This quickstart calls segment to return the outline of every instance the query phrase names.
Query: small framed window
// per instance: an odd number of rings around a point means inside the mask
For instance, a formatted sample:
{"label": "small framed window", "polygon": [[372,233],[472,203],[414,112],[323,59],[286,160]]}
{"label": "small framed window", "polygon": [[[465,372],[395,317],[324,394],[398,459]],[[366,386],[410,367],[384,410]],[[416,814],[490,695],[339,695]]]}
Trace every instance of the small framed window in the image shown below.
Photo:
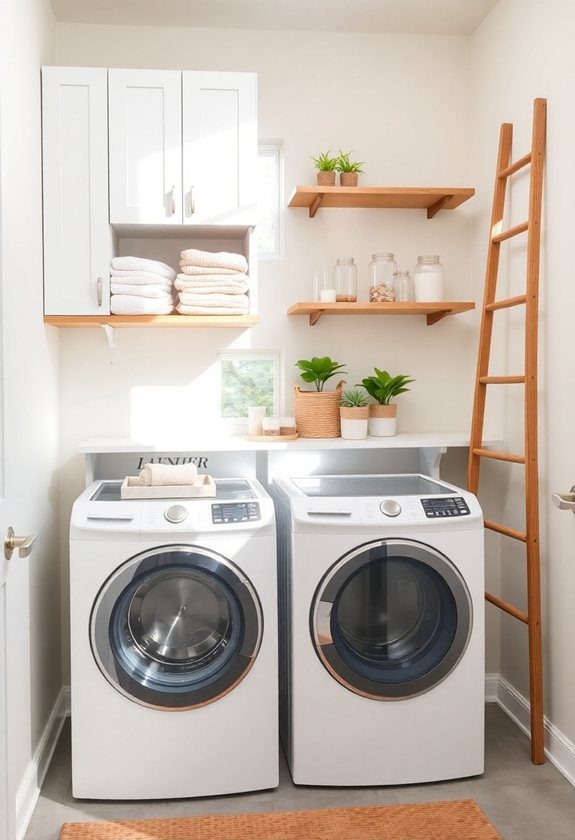
{"label": "small framed window", "polygon": [[243,350],[233,351],[227,350],[218,352],[218,359],[220,375],[220,417],[225,430],[232,434],[241,434],[247,432],[248,420],[248,406],[265,405],[267,416],[277,416],[281,414],[281,396],[283,389],[281,378],[281,351]]}
{"label": "small framed window", "polygon": [[258,223],[256,230],[258,253],[259,259],[283,259],[283,148],[281,143],[277,142],[260,143],[258,153]]}

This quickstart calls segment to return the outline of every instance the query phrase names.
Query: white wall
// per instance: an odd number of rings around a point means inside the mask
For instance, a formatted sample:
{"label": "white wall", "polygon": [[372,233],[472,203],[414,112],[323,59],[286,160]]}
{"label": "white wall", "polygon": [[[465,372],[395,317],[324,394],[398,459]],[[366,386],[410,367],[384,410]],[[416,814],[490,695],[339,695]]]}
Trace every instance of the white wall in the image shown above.
{"label": "white wall", "polygon": [[48,0],[7,0],[1,4],[0,47],[0,130],[2,206],[1,210],[5,402],[4,409],[6,500],[16,533],[36,533],[39,539],[29,560],[14,559],[10,561],[7,591],[8,633],[8,688],[10,791],[12,799],[24,793],[17,790],[25,776],[61,687],[58,501],[57,471],[59,464],[57,423],[58,413],[58,334],[43,327],[40,66],[49,58],[48,49],[55,23]]}
{"label": "white wall", "polygon": [[[575,287],[571,268],[575,200],[571,164],[575,142],[573,95],[575,84],[575,6],[571,0],[550,0],[526,3],[521,0],[502,0],[471,39],[471,100],[473,104],[473,169],[478,189],[487,196],[492,188],[500,122],[514,123],[514,160],[529,151],[532,101],[536,97],[548,98],[547,164],[545,181],[541,276],[540,370],[541,542],[544,624],[545,713],[570,741],[575,743],[575,661],[574,558],[575,518],[568,512],[560,512],[551,505],[550,493],[568,490],[575,481],[575,445],[573,441],[575,358],[572,351],[575,304]],[[519,692],[528,697],[526,628],[506,616],[501,618],[501,673]],[[500,315],[501,323],[493,372],[522,373],[523,313],[515,312]],[[505,540],[502,552],[502,597],[525,608],[525,566],[523,546]],[[524,525],[522,467],[510,467],[498,471],[504,500],[502,516],[505,522],[520,528]],[[524,291],[525,239],[515,240],[502,267],[501,297]],[[505,407],[505,439],[510,451],[523,451],[522,388],[508,392]],[[490,210],[484,203],[477,220],[473,254],[475,295],[480,295]],[[512,186],[509,220],[512,225],[526,218],[527,176],[521,175]]]}

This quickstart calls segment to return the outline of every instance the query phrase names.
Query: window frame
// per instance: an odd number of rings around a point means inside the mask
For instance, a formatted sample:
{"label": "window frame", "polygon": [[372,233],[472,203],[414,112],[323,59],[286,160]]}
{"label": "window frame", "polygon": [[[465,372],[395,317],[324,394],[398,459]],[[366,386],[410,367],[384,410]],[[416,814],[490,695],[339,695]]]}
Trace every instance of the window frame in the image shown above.
{"label": "window frame", "polygon": [[258,246],[258,259],[264,261],[275,261],[284,259],[284,163],[283,141],[263,140],[258,143],[258,161],[260,157],[271,157],[275,159],[276,180],[277,192],[277,204],[276,209],[277,227],[276,246],[273,252],[261,252]]}
{"label": "window frame", "polygon": [[218,415],[220,423],[224,432],[230,435],[246,434],[248,430],[248,417],[222,417],[223,361],[273,361],[273,394],[274,416],[281,416],[284,409],[284,395],[283,354],[282,350],[276,349],[227,349],[217,350],[218,390]]}

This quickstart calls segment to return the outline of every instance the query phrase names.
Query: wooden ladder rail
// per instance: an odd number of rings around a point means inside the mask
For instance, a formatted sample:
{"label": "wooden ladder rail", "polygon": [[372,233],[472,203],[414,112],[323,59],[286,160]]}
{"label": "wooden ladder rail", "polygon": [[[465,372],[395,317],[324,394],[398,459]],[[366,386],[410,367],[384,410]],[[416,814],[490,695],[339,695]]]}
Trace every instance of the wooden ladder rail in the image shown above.
{"label": "wooden ladder rail", "polygon": [[[468,466],[468,489],[476,495],[479,489],[480,461],[482,457],[523,464],[525,468],[525,533],[486,519],[485,527],[498,533],[525,543],[527,560],[527,613],[487,592],[486,600],[526,624],[528,629],[529,655],[531,733],[531,759],[534,764],[544,763],[544,736],[539,533],[537,395],[538,306],[541,214],[546,127],[546,99],[535,99],[534,104],[531,152],[511,164],[512,125],[507,123],[501,126],[492,211],[479,344]],[[482,444],[487,386],[494,384],[522,384],[525,388],[525,455],[514,455],[482,449]],[[500,310],[525,304],[525,371],[523,376],[489,376],[489,365],[494,313]],[[508,299],[495,300],[501,243],[523,232],[527,232],[526,294]],[[508,178],[527,165],[531,165],[528,220],[505,231],[500,230],[504,214]]]}

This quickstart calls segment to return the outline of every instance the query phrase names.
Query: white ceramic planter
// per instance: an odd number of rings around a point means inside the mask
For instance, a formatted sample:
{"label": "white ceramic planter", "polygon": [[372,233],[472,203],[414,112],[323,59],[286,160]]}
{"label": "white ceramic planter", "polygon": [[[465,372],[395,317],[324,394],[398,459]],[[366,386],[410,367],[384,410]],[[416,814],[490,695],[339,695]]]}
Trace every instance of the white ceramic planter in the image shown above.
{"label": "white ceramic planter", "polygon": [[348,440],[358,440],[366,438],[368,433],[368,425],[369,407],[342,407],[340,409],[341,438]]}
{"label": "white ceramic planter", "polygon": [[387,405],[374,404],[369,406],[368,435],[374,437],[381,437],[394,436],[396,433],[397,417],[397,405],[393,404]]}

